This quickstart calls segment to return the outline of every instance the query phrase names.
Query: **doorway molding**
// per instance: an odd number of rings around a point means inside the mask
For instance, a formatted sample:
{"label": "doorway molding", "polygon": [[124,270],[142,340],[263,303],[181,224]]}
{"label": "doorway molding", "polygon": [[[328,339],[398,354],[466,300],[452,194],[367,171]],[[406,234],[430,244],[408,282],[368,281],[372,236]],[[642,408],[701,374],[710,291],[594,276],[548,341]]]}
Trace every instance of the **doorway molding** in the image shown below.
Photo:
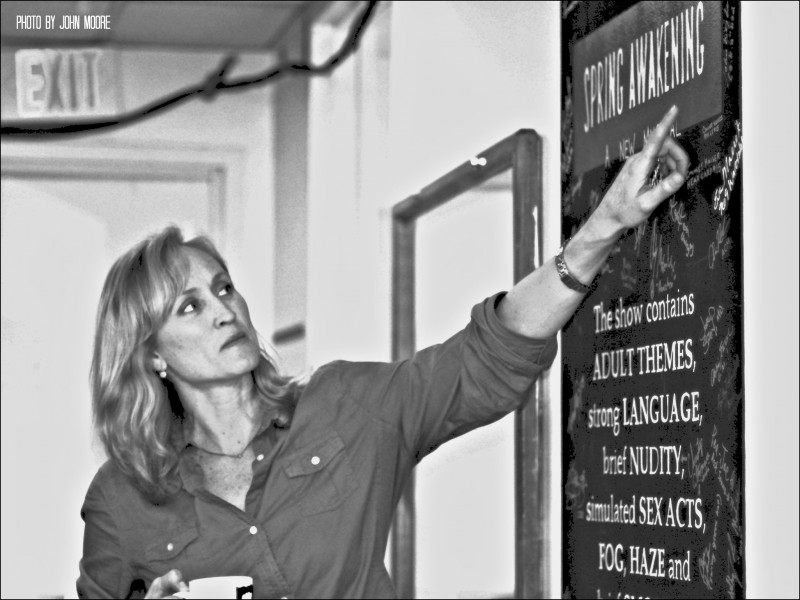
{"label": "doorway molding", "polygon": [[242,191],[238,182],[242,181],[245,152],[244,148],[224,148],[181,144],[172,145],[114,141],[108,140],[102,145],[42,140],[34,143],[4,144],[0,164],[0,175],[4,178],[60,178],[94,180],[135,181],[139,180],[204,183],[208,191],[209,220],[207,233],[223,247],[229,238],[229,210],[242,202]]}

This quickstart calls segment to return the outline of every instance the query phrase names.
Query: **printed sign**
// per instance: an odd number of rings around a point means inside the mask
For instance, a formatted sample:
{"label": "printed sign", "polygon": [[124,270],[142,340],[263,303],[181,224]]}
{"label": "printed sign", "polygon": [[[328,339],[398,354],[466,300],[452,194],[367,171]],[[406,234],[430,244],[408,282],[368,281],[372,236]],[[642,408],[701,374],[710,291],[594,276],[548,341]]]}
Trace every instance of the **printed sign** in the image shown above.
{"label": "printed sign", "polygon": [[685,129],[722,112],[721,27],[721,8],[718,2],[656,2],[638,4],[575,43],[572,68],[575,144],[575,171],[583,172],[642,148],[645,131],[653,124],[653,115],[663,115],[674,103],[680,106],[679,128]]}
{"label": "printed sign", "polygon": [[562,27],[562,228],[565,239],[576,231],[598,205],[626,158],[641,148],[648,133],[674,103],[679,107],[678,121],[671,133],[690,155],[688,182],[654,212],[649,220],[622,237],[603,268],[596,288],[589,294],[563,332],[563,432],[563,595],[577,598],[742,597],[745,591],[744,521],[742,235],[742,131],[739,68],[739,4],[735,2],[638,3],[626,8],[614,3],[564,3]]}

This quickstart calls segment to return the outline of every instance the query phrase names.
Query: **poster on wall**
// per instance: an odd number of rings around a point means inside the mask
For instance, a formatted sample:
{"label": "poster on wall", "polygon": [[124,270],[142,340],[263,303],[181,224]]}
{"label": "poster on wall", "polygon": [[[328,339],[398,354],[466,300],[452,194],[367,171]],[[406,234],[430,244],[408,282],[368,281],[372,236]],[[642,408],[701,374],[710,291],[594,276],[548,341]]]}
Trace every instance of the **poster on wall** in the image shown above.
{"label": "poster on wall", "polygon": [[671,133],[690,155],[687,183],[657,209],[646,223],[626,233],[615,247],[596,285],[563,331],[562,461],[563,596],[584,598],[739,597],[745,596],[743,315],[742,294],[742,147],[739,2],[562,2],[562,232],[565,240],[590,216],[627,157],[640,150],[647,135],[674,103],[680,111]]}

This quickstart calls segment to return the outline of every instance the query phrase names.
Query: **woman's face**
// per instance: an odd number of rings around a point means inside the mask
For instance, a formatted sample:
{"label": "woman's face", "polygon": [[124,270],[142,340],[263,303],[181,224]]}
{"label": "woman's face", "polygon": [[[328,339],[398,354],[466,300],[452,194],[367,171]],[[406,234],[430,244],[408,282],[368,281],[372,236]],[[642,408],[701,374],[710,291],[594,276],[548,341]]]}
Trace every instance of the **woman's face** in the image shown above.
{"label": "woman's face", "polygon": [[260,355],[257,337],[251,322],[246,301],[233,286],[230,278],[221,265],[203,251],[190,247],[183,247],[182,252],[189,270],[184,289],[175,302],[168,318],[156,336],[155,367],[159,371],[165,363],[168,377],[173,383],[199,387],[228,382],[252,371],[258,363]]}

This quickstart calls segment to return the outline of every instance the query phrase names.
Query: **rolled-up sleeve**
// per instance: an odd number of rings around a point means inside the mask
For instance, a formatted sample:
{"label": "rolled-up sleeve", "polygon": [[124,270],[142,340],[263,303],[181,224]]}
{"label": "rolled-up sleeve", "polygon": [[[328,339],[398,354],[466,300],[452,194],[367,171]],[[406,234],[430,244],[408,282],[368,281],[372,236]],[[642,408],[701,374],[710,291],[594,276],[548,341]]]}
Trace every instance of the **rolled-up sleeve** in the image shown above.
{"label": "rolled-up sleeve", "polygon": [[397,427],[408,450],[418,461],[442,443],[473,429],[493,422],[516,409],[530,398],[537,376],[552,364],[557,348],[555,336],[545,339],[528,338],[506,327],[497,316],[496,308],[505,294],[500,292],[473,307],[470,320],[465,328],[443,343],[419,351],[409,359],[384,365],[373,363],[354,363],[344,367],[339,363],[338,371],[347,394],[376,417]]}
{"label": "rolled-up sleeve", "polygon": [[122,589],[122,582],[130,579],[120,543],[117,526],[112,514],[112,509],[96,476],[88,491],[80,513],[85,523],[84,533],[83,556],[79,564],[79,577],[76,584],[79,598],[120,598],[128,591]]}

